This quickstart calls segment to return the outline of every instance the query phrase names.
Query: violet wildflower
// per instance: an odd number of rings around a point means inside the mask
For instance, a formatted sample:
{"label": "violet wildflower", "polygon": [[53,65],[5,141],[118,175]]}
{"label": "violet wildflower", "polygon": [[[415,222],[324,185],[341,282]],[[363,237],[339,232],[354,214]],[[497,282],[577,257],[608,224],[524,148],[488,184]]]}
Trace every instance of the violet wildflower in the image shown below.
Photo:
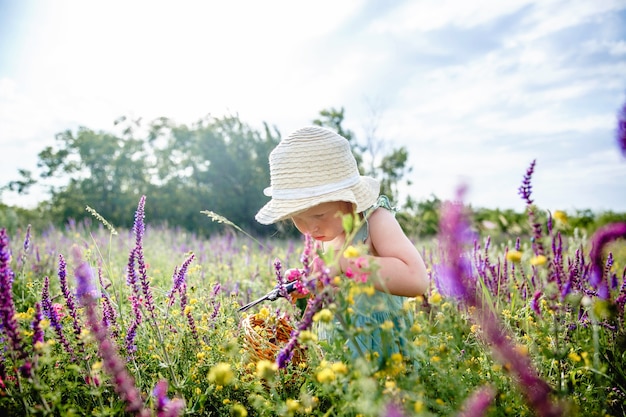
{"label": "violet wildflower", "polygon": [[125,342],[126,348],[129,354],[133,354],[137,349],[134,341],[137,329],[143,320],[143,316],[141,308],[139,288],[137,282],[137,277],[134,266],[134,262],[137,248],[132,248],[129,258],[127,281],[131,287],[132,291],[129,297],[130,297],[131,305],[133,313],[133,320],[127,331]]}
{"label": "violet wildflower", "polygon": [[103,302],[102,306],[103,312],[103,316],[102,320],[103,324],[111,333],[111,334],[115,340],[118,336],[118,332],[116,320],[117,314],[111,302],[110,297],[106,290],[103,280],[102,273],[102,269],[99,265],[98,272],[98,278],[101,289],[101,295]]}
{"label": "violet wildflower", "polygon": [[534,294],[530,304],[532,310],[539,316],[541,316],[541,313],[539,305],[539,300],[542,295],[542,291],[537,290]]}
{"label": "violet wildflower", "polygon": [[75,271],[75,276],[77,280],[77,293],[80,303],[85,309],[88,324],[98,344],[98,352],[103,361],[103,367],[111,377],[113,385],[115,391],[126,404],[126,411],[139,416],[149,416],[150,412],[144,408],[144,403],[141,394],[135,386],[133,377],[128,373],[123,360],[119,357],[114,344],[110,339],[106,329],[97,314],[97,307],[95,287],[92,269],[88,263],[82,260],[80,252],[76,250],[75,257],[79,264]]}
{"label": "violet wildflower", "polygon": [[531,197],[532,191],[531,179],[534,172],[534,168],[537,160],[533,160],[528,168],[521,185],[518,191],[523,200],[526,202],[529,221],[533,230],[533,237],[531,238],[533,250],[535,255],[544,255],[544,249],[541,242],[542,234],[541,224],[536,219],[535,211]]}
{"label": "violet wildflower", "polygon": [[140,320],[136,319],[132,321],[132,322],[127,331],[125,339],[125,343],[126,349],[131,358],[137,350],[137,347],[135,343],[136,333],[140,323]]}
{"label": "violet wildflower", "polygon": [[6,231],[3,227],[0,231],[0,327],[4,332],[8,338],[8,340],[14,354],[23,359],[25,355],[16,318],[16,311],[13,299],[13,287],[14,273],[9,265],[11,257],[11,252],[9,246],[9,240]]}
{"label": "violet wildflower", "polygon": [[[143,251],[143,238],[145,231],[145,202],[146,196],[141,196],[135,215],[133,231],[135,235],[135,247],[132,249],[129,257],[127,281],[135,295],[135,301],[139,303],[143,302],[153,321],[156,320],[154,303],[149,280],[147,274],[147,267],[144,260]],[[139,316],[135,310],[135,317]],[[136,264],[137,270],[135,268]]]}
{"label": "violet wildflower", "polygon": [[551,273],[548,279],[552,282],[556,282],[559,293],[563,294],[563,288],[565,277],[563,262],[563,251],[562,238],[560,232],[558,232],[552,241],[552,251],[554,258],[551,264]]}
{"label": "violet wildflower", "polygon": [[626,102],[618,113],[617,118],[617,122],[616,137],[618,145],[621,150],[624,157],[626,157]]}
{"label": "violet wildflower", "polygon": [[[470,241],[469,226],[463,212],[463,205],[459,202],[446,202],[442,204],[439,230],[441,263],[435,266],[437,273],[435,281],[439,291],[443,295],[466,301],[470,306],[475,304],[475,285],[469,282],[471,275],[471,265],[460,243]],[[464,194],[464,188],[457,191],[460,198]]]}
{"label": "violet wildflower", "polygon": [[210,317],[209,318],[209,322],[213,323],[210,325],[214,326],[214,322],[213,321],[217,316],[221,307],[221,302],[217,301],[219,302],[214,303],[214,308],[212,313]]}
{"label": "violet wildflower", "polygon": [[385,407],[385,409],[381,417],[404,417],[405,415],[403,412],[401,407],[397,404],[393,402],[389,402]]}
{"label": "violet wildflower", "polygon": [[171,307],[175,300],[175,296],[176,292],[179,292],[182,286],[185,282],[186,274],[190,264],[196,256],[192,253],[183,263],[180,268],[175,267],[173,275],[173,284],[172,288],[168,294],[168,306]]}
{"label": "violet wildflower", "polygon": [[72,319],[74,332],[77,336],[81,334],[81,327],[78,320],[78,316],[77,309],[75,303],[74,295],[70,291],[67,283],[66,274],[66,263],[64,257],[60,253],[59,257],[58,270],[58,275],[60,283],[60,288],[65,301],[68,308],[68,312]]}
{"label": "violet wildflower", "polygon": [[173,278],[173,286],[169,294],[168,307],[173,305],[175,295],[178,291],[181,311],[182,315],[186,317],[194,339],[198,339],[198,334],[194,319],[191,313],[192,307],[187,305],[187,296],[186,292],[187,286],[185,278],[190,263],[194,259],[195,255],[192,253],[184,262],[179,269],[175,267]]}
{"label": "violet wildflower", "polygon": [[46,276],[43,284],[41,300],[42,311],[50,322],[50,325],[54,330],[60,343],[65,349],[65,350],[70,356],[71,362],[76,360],[74,350],[65,336],[57,311],[52,304],[49,292],[49,278]]}
{"label": "violet wildflower", "polygon": [[308,302],[307,308],[299,324],[291,333],[289,341],[282,347],[276,357],[276,363],[279,369],[285,368],[292,359],[296,348],[299,346],[298,337],[302,331],[310,329],[313,322],[313,314],[309,314],[313,311],[317,312],[320,310],[323,304],[319,299],[311,298]]}
{"label": "violet wildflower", "polygon": [[21,255],[20,260],[21,265],[24,265],[26,257],[31,247],[31,227],[30,223],[27,227],[27,228],[23,245],[23,251]]}
{"label": "violet wildflower", "polygon": [[216,296],[220,293],[221,289],[221,285],[219,282],[214,285],[210,294],[211,299],[212,298]]}
{"label": "violet wildflower", "polygon": [[598,291],[598,296],[603,299],[608,299],[609,295],[608,290],[608,284],[604,272],[605,270],[602,258],[603,254],[603,249],[611,242],[619,238],[626,238],[626,223],[617,222],[609,224],[600,228],[592,235],[591,242],[590,258],[591,264],[590,275],[589,280],[592,287]]}
{"label": "violet wildflower", "polygon": [[551,401],[552,390],[548,383],[541,379],[528,356],[520,353],[501,325],[498,318],[493,310],[485,307],[481,296],[482,292],[467,286],[468,280],[465,274],[469,272],[465,267],[462,261],[462,245],[467,243],[464,238],[468,234],[462,230],[467,227],[467,222],[460,208],[460,204],[447,204],[442,206],[440,233],[442,234],[440,239],[445,261],[449,264],[445,267],[449,275],[448,279],[459,287],[463,295],[462,300],[466,305],[474,307],[474,317],[483,330],[484,336],[491,347],[495,357],[510,370],[526,400],[538,416],[543,417],[561,416],[563,412],[560,407]]}
{"label": "violet wildflower", "polygon": [[533,200],[531,199],[532,189],[531,179],[534,172],[534,168],[537,160],[533,160],[527,170],[523,178],[522,185],[519,187],[518,192],[528,206],[533,204]]}
{"label": "violet wildflower", "polygon": [[462,410],[457,417],[481,417],[485,415],[488,408],[494,400],[496,393],[495,389],[490,386],[485,386],[478,389],[467,398],[462,406]]}
{"label": "violet wildflower", "polygon": [[286,279],[283,275],[282,264],[280,259],[276,258],[273,263],[275,275],[276,277],[279,294],[283,297],[287,298],[288,294],[285,287],[286,283]]}
{"label": "violet wildflower", "polygon": [[182,413],[184,406],[184,400],[177,398],[171,400],[167,397],[168,385],[168,381],[163,379],[158,381],[152,393],[156,402],[156,407],[157,417],[178,417]]}
{"label": "violet wildflower", "polygon": [[[279,368],[285,368],[288,362],[292,359],[294,352],[298,345],[298,338],[301,332],[310,329],[312,325],[314,315],[332,300],[332,296],[329,291],[322,290],[314,295],[314,296],[308,299],[306,308],[301,320],[296,327],[291,333],[290,338],[286,345],[281,349],[276,358],[276,362]],[[320,273],[319,279],[324,284],[328,284],[330,280],[326,271]]]}
{"label": "violet wildflower", "polygon": [[186,316],[188,324],[192,333],[192,336],[197,340],[199,336],[198,335],[197,330],[194,319],[191,313],[192,311],[192,306],[188,305],[187,306],[186,283],[183,283],[182,287],[179,292],[182,314]]}
{"label": "violet wildflower", "polygon": [[35,304],[35,312],[33,320],[31,324],[31,327],[33,331],[33,345],[36,349],[38,345],[44,343],[44,332],[41,325],[42,318],[42,312],[41,305],[38,301]]}
{"label": "violet wildflower", "polygon": [[143,254],[143,248],[140,246],[136,248],[136,256],[135,258],[137,262],[139,273],[139,275],[143,297],[144,304],[146,308],[150,313],[151,317],[156,320],[155,312],[155,308],[149,279],[147,275],[147,270],[144,259]]}
{"label": "violet wildflower", "polygon": [[133,230],[135,235],[136,241],[136,247],[140,247],[142,246],[144,231],[145,233],[145,222],[144,224],[145,216],[145,206],[146,196],[144,195],[140,198],[137,209],[135,213],[134,225]]}

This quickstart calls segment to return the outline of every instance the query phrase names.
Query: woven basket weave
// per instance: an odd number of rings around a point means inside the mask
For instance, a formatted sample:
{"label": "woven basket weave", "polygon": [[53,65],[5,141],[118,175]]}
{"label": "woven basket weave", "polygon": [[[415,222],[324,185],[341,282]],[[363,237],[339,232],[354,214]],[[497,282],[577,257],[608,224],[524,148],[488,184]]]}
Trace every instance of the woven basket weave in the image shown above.
{"label": "woven basket weave", "polygon": [[[244,336],[244,342],[252,361],[258,361],[263,359],[273,361],[280,350],[289,340],[293,328],[285,317],[278,317],[262,318],[257,313],[246,317],[242,320],[241,325]],[[305,353],[304,348],[298,345],[294,351],[292,359],[292,363],[297,364],[305,360]]]}

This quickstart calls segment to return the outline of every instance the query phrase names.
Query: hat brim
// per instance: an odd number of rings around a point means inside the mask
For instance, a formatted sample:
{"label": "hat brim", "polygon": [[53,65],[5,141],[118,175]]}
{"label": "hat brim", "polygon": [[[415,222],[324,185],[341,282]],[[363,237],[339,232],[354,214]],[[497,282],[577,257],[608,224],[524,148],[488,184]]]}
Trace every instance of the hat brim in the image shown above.
{"label": "hat brim", "polygon": [[275,223],[289,218],[303,211],[323,203],[338,201],[346,201],[354,204],[356,212],[360,213],[373,205],[379,196],[380,188],[379,182],[373,178],[365,176],[361,176],[359,182],[351,187],[318,196],[299,199],[280,199],[274,198],[262,207],[256,215],[255,218],[259,223],[267,225]]}

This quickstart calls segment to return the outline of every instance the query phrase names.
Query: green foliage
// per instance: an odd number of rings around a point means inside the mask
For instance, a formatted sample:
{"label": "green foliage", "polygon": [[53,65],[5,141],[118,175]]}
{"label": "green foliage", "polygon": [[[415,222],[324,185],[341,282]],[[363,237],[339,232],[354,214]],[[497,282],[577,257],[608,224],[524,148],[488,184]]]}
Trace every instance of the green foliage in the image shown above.
{"label": "green foliage", "polygon": [[[304,357],[279,371],[271,361],[259,359],[243,324],[248,317],[263,317],[270,326],[283,316],[293,327],[299,323],[300,310],[283,298],[242,315],[237,307],[261,295],[274,286],[277,259],[284,268],[301,266],[300,242],[264,240],[258,241],[229,232],[207,238],[179,230],[148,226],[143,239],[147,275],[155,307],[154,318],[147,313],[136,332],[136,353],[127,350],[126,341],[133,318],[132,288],[127,284],[128,250],[136,245],[136,236],[125,228],[114,234],[104,227],[94,227],[91,221],[68,224],[64,230],[34,231],[27,246],[23,230],[11,240],[13,280],[12,294],[26,357],[15,356],[5,337],[1,342],[4,354],[1,371],[0,410],[6,415],[121,415],[126,405],[116,390],[117,382],[106,373],[96,342],[80,307],[76,320],[82,332],[74,332],[74,321],[60,287],[58,254],[68,255],[76,245],[102,278],[100,306],[104,305],[105,293],[115,308],[116,318],[109,326],[109,335],[149,410],[155,410],[156,402],[151,393],[158,381],[169,380],[168,398],[183,398],[188,415],[310,416],[381,416],[390,401],[399,404],[407,416],[456,416],[467,398],[480,387],[492,386],[497,394],[486,416],[533,415],[505,361],[493,354],[492,345],[472,310],[437,290],[441,277],[437,245],[422,248],[433,282],[426,295],[407,300],[401,309],[414,318],[411,328],[359,328],[350,323],[354,297],[366,297],[373,289],[370,284],[346,279],[335,280],[336,297],[314,319],[316,326],[330,326],[339,337],[316,338],[314,333],[300,334]],[[497,312],[506,338],[515,344],[518,355],[527,355],[553,390],[555,401],[563,402],[574,415],[621,415],[625,396],[624,317],[616,317],[612,304],[577,292],[563,300],[550,282],[552,264],[541,263],[532,253],[530,239],[522,238],[519,258],[507,256],[507,244],[490,244],[489,237],[471,253],[480,278],[477,290],[490,295],[484,301]],[[393,354],[381,364],[376,360],[354,359],[343,344],[356,332],[399,332],[410,342],[406,354]],[[42,322],[45,335],[43,344],[32,345],[35,304],[41,300],[44,277],[51,277],[50,294],[62,315],[63,332],[75,354],[68,352],[47,319]],[[587,243],[585,237],[573,236],[564,240],[561,260],[566,266]],[[191,254],[195,255],[185,275],[185,305],[179,293],[172,292],[176,272]],[[615,242],[612,271],[617,274],[626,267],[626,244]],[[69,261],[67,272],[71,293],[75,293],[74,262]],[[34,366],[28,376],[19,371],[28,360]],[[542,289],[538,305],[533,306],[533,289]]]}
{"label": "green foliage", "polygon": [[[39,153],[40,180],[48,185],[51,199],[41,204],[36,212],[46,212],[46,218],[58,226],[70,219],[79,221],[90,215],[84,210],[86,206],[97,207],[100,214],[117,227],[131,227],[127,214],[132,211],[140,195],[149,194],[157,203],[153,205],[151,216],[156,224],[167,224],[206,234],[216,230],[200,213],[203,208],[228,213],[230,218],[254,232],[267,230],[254,222],[254,215],[266,200],[262,193],[269,181],[268,155],[280,139],[280,134],[266,126],[263,132],[255,131],[235,117],[225,117],[220,119],[208,118],[190,126],[176,124],[165,118],[157,119],[144,128],[139,121],[127,121],[124,117],[116,121],[118,134],[92,130],[81,126],[75,133],[69,130],[56,135],[56,146],[49,146]],[[7,188],[25,193],[33,182],[32,173],[22,172],[24,179],[11,182]],[[10,226],[12,213],[6,208],[2,209]]]}

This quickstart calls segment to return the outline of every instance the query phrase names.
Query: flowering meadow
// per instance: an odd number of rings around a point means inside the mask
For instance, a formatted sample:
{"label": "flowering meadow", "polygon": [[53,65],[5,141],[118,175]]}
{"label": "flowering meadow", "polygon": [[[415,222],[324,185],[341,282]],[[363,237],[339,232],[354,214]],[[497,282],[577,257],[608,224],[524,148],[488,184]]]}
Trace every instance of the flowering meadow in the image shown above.
{"label": "flowering meadow", "polygon": [[[406,340],[406,351],[384,357],[366,352],[356,360],[345,346],[358,332],[380,332],[383,342],[395,325],[390,321],[377,328],[357,328],[350,319],[359,299],[375,291],[368,276],[329,276],[327,267],[337,260],[326,258],[311,240],[256,240],[217,214],[207,220],[224,222],[224,233],[206,240],[183,231],[149,226],[150,200],[144,196],[139,200],[132,230],[116,230],[92,208],[93,222],[68,223],[64,230],[32,230],[26,226],[12,237],[0,230],[0,415],[108,416],[454,416],[626,416],[626,333],[624,329],[626,286],[626,224],[609,224],[590,236],[560,233],[568,226],[565,215],[543,211],[532,199],[533,161],[518,191],[526,203],[532,234],[496,244],[496,237],[476,234],[462,202],[463,189],[456,200],[442,205],[439,235],[432,242],[415,241],[428,266],[432,285],[424,296],[406,300],[402,312],[413,319],[410,327],[393,330]],[[293,278],[309,296],[296,302],[284,297],[258,304],[245,312],[238,308],[276,288],[283,296],[285,283]],[[349,245],[342,254],[358,258],[363,248]],[[343,219],[348,234],[359,225],[354,218]]]}

